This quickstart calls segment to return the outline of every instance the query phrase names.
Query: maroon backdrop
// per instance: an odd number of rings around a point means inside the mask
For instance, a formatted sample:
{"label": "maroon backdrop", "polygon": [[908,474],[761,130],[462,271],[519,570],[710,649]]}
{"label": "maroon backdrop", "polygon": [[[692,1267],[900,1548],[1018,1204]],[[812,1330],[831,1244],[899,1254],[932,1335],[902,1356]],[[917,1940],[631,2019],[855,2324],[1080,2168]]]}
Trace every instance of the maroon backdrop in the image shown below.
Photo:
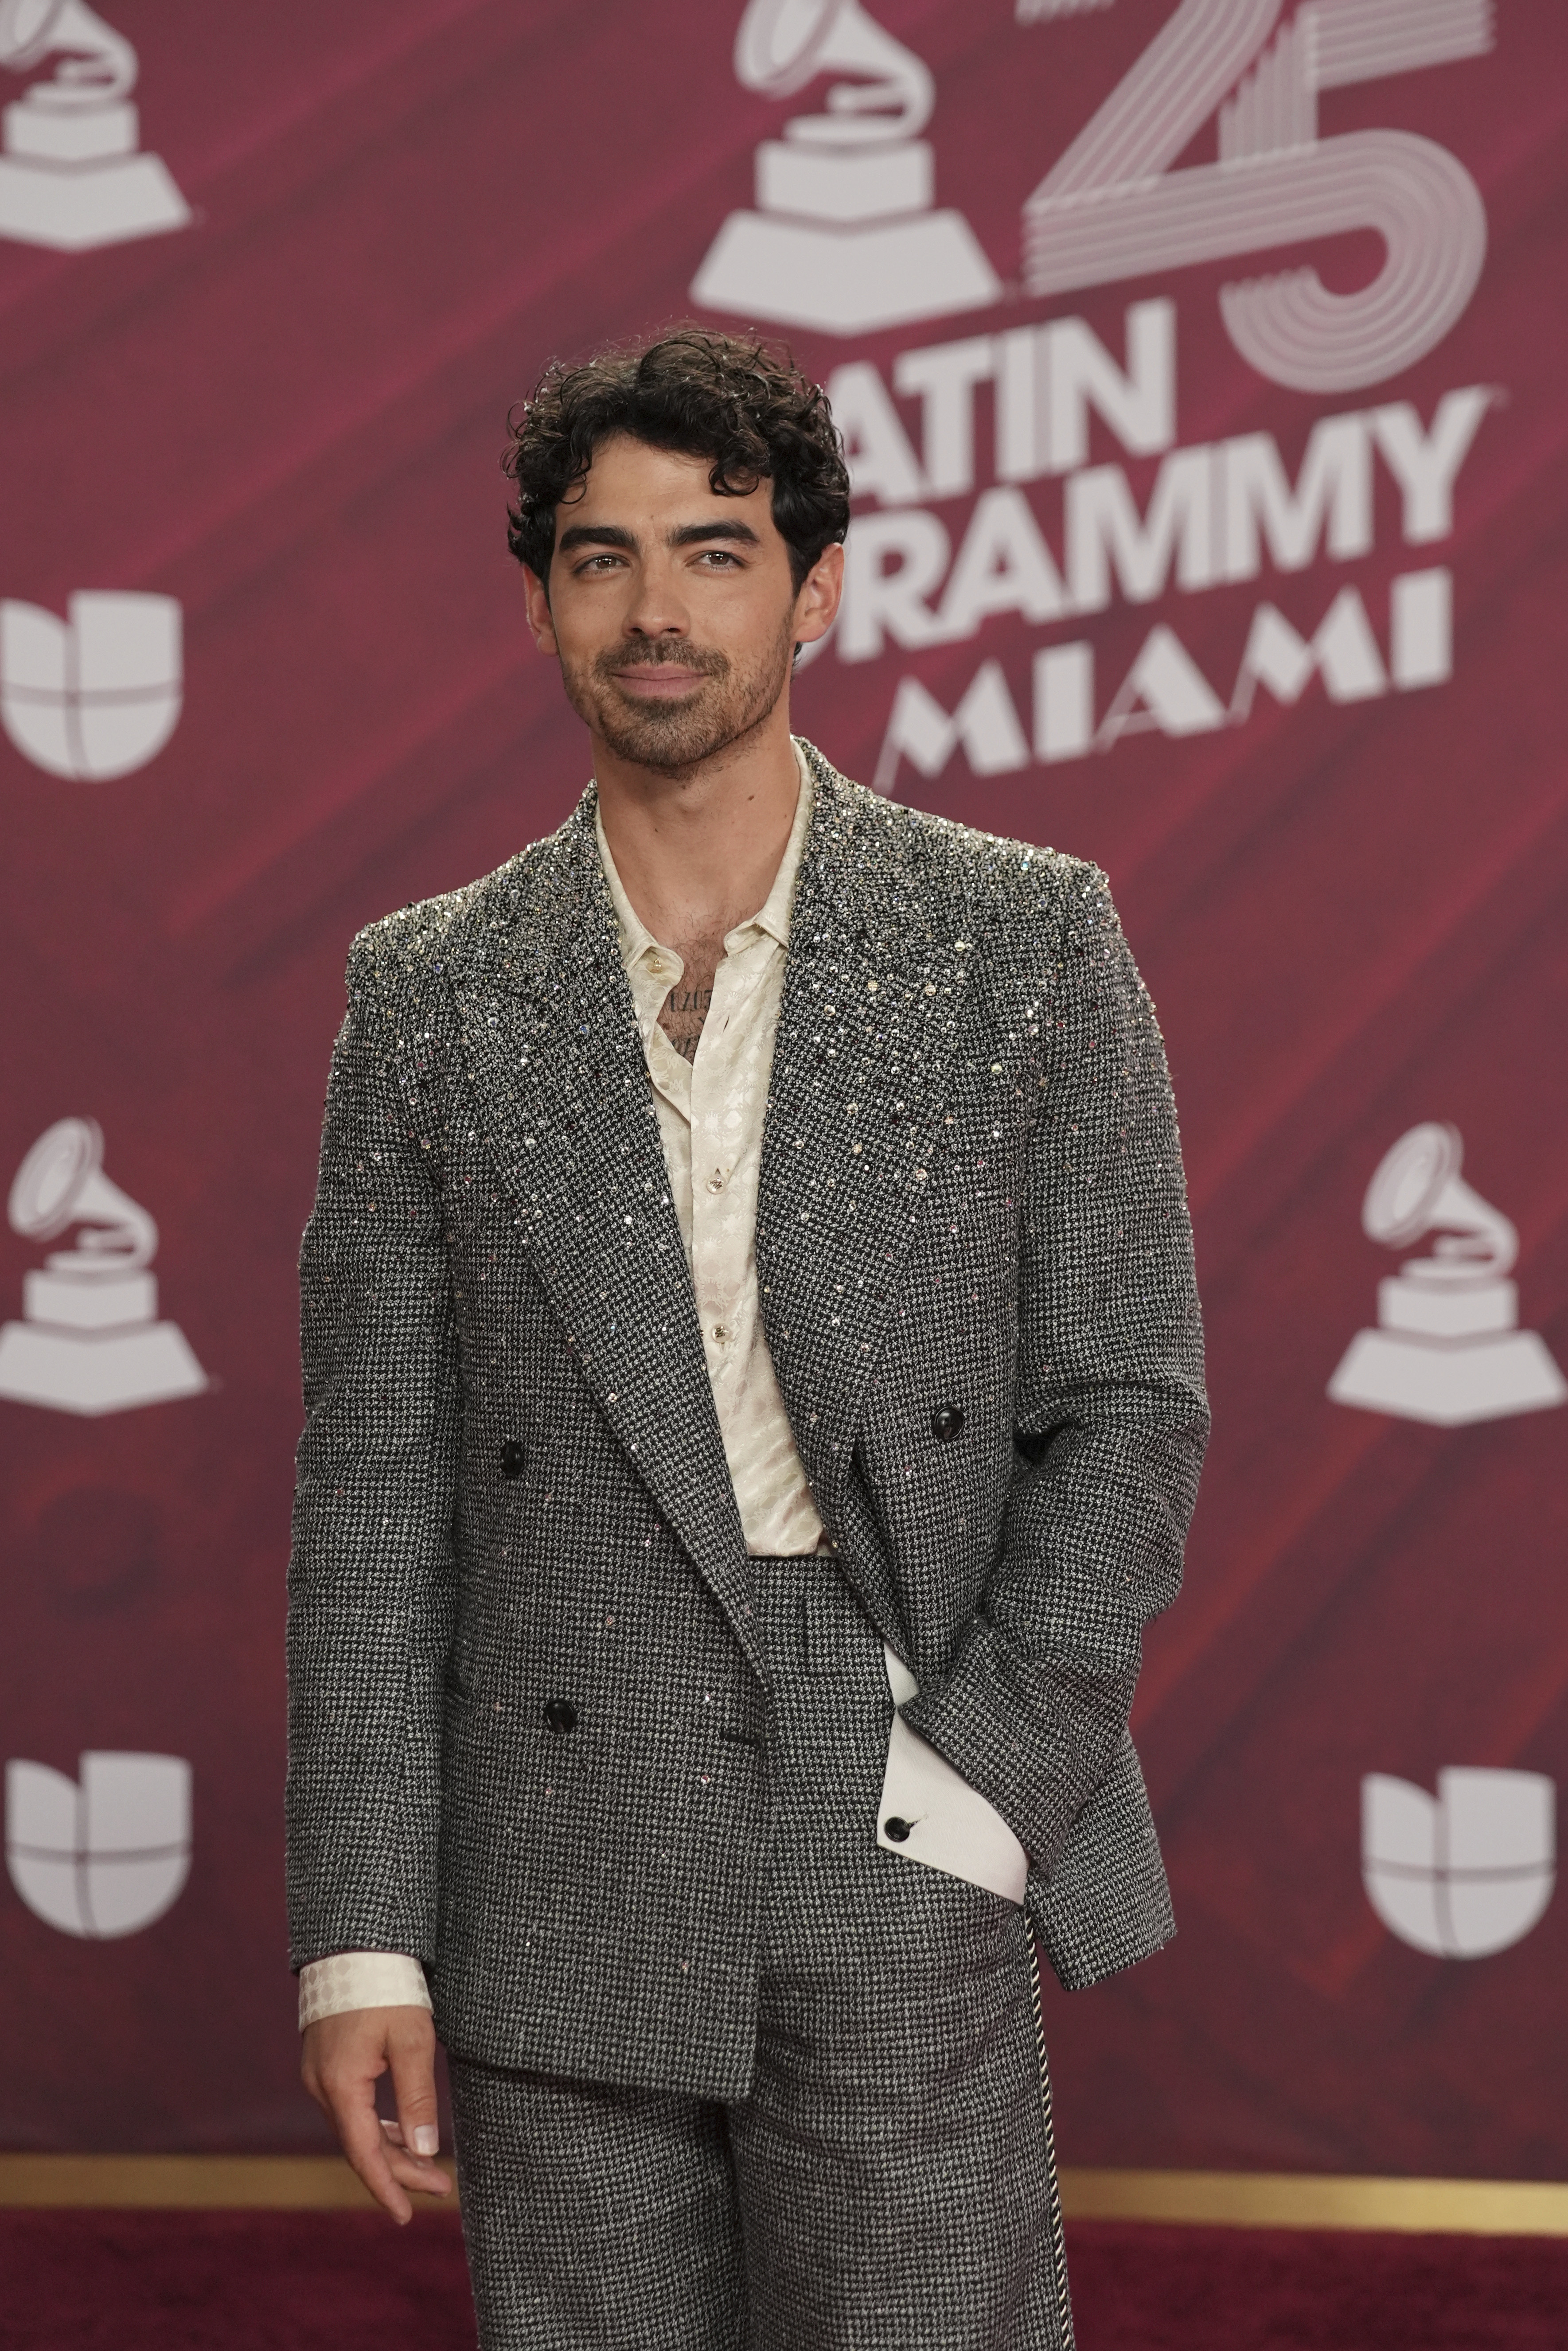
{"label": "maroon backdrop", "polygon": [[[177,1899],[130,1933],[79,1932],[180,1884],[178,1809],[78,1808],[75,1835],[105,1849],[74,1872],[59,1782],[12,1771],[11,1880],[0,1896],[0,2142],[16,2147],[265,2148],[319,2143],[299,2093],[281,1908],[282,1583],[298,1398],[293,1272],[349,937],[385,908],[474,877],[562,818],[586,775],[584,738],[528,642],[501,529],[503,415],[546,359],[679,314],[781,322],[852,418],[862,481],[856,602],[797,687],[798,723],[842,767],[920,805],[1103,862],[1164,1019],[1182,1109],[1212,1351],[1217,1432],[1180,1606],[1152,1633],[1136,1722],[1176,1886],[1177,1944],[1123,1982],[1050,2006],[1065,2157],[1078,2161],[1564,2177],[1564,1911],[1551,1905],[1542,1788],[1568,1765],[1563,1417],[1476,1402],[1482,1354],[1394,1337],[1390,1378],[1458,1395],[1458,1425],[1329,1400],[1327,1383],[1403,1257],[1363,1232],[1363,1194],[1390,1145],[1431,1121],[1463,1134],[1467,1179],[1519,1229],[1519,1323],[1568,1359],[1568,1138],[1560,1074],[1564,1003],[1563,264],[1568,239],[1568,26],[1550,0],[1501,0],[1494,39],[1467,0],[1305,8],[1254,72],[1278,11],[1246,0],[1189,0],[1155,79],[1165,127],[1105,138],[1098,181],[1170,178],[1096,248],[1071,204],[1026,202],[1173,16],[1168,0],[871,0],[876,22],[932,71],[936,211],[919,183],[919,72],[896,54],[840,69],[910,93],[906,132],[840,157],[808,134],[736,235],[757,299],[706,309],[690,290],[728,215],[754,209],[754,152],[823,98],[737,79],[737,0],[651,16],[630,0],[283,0],[264,10],[106,0],[140,57],[141,140],[192,208],[187,225],[107,242],[120,183],[78,164],[86,249],[48,247],[26,116],[0,200],[5,417],[0,682],[7,1056],[0,1182],[61,1119],[99,1123],[105,1175],[158,1221],[161,1304],[207,1377],[202,1393],[86,1413],[86,1362],[151,1380],[150,1311],[48,1338],[59,1289],[131,1298],[80,1271],[21,1294],[62,1238],[0,1231],[5,1533],[0,1697],[5,1758],[75,1779],[83,1754],[177,1756],[192,1767],[193,1861]],[[82,590],[173,597],[183,614],[184,712],[167,741],[120,774],[79,780],[37,746],[75,681],[78,769],[172,706],[150,656],[94,664],[86,624],[54,684],[25,606],[63,617]],[[1506,1771],[1476,1845],[1445,1808],[1435,1855],[1494,1875],[1433,1892],[1408,1795],[1396,1886],[1458,1957],[1385,1927],[1363,1883],[1362,1782],[1380,1773],[1428,1792],[1453,1768]],[[1381,328],[1326,325],[1221,287],[1309,264],[1343,298],[1386,267],[1379,224],[1412,274]],[[899,214],[908,250],[868,245],[855,207]],[[1,99],[53,73],[58,57],[0,75]]]}

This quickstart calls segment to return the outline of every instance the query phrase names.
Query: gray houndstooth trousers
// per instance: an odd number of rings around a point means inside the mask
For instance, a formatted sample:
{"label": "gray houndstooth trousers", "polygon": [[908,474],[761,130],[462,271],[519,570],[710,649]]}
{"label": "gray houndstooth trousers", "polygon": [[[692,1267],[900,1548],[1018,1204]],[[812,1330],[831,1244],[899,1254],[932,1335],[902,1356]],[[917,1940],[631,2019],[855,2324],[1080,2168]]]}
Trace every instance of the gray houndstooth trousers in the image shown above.
{"label": "gray houndstooth trousers", "polygon": [[996,1896],[877,1847],[875,1827],[892,1709],[880,1641],[828,1557],[753,1562],[770,1684],[767,1751],[773,1822],[757,2001],[756,2057],[749,2093],[729,2103],[559,2079],[452,2058],[462,2213],[484,2351],[1070,2351],[1072,2342],[1034,1951],[1023,1911]]}

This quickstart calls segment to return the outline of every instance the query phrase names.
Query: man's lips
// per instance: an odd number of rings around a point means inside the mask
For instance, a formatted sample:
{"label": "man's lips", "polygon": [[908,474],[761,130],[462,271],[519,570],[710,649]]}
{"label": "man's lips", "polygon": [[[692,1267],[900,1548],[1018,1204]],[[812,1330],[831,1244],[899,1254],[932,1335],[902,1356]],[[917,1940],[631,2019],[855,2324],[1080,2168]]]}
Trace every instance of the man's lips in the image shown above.
{"label": "man's lips", "polygon": [[623,691],[643,698],[666,698],[685,694],[703,682],[708,673],[683,665],[638,664],[612,672],[615,683]]}

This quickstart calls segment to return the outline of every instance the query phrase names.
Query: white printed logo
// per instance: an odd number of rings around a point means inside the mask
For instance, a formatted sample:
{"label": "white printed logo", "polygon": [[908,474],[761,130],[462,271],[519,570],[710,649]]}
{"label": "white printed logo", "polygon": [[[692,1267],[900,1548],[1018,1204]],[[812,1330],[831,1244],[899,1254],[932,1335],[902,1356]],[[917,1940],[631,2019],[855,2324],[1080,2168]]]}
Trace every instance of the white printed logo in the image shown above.
{"label": "white printed logo", "polygon": [[80,1757],[80,1783],[50,1768],[23,1759],[8,1761],[6,1776],[6,1859],[13,1886],[27,1907],[44,1922],[69,1935],[90,1938],[121,1938],[147,1927],[173,1905],[187,1881],[191,1855],[191,1765],[183,1759],[157,1754],[89,1752]]}
{"label": "white printed logo", "polygon": [[[1006,622],[1068,639],[986,659],[943,686],[907,672],[894,689],[873,780],[892,792],[905,761],[932,781],[960,754],[976,778],[1062,767],[1150,731],[1176,741],[1249,724],[1255,711],[1318,695],[1343,705],[1445,685],[1456,669],[1450,569],[1422,552],[1369,594],[1365,580],[1290,585],[1290,575],[1364,560],[1390,529],[1422,551],[1453,535],[1455,485],[1500,388],[1456,385],[1424,405],[1361,395],[1434,349],[1467,308],[1485,257],[1485,208],[1466,167],[1432,141],[1398,129],[1319,132],[1319,94],[1482,56],[1492,45],[1491,0],[1306,0],[1284,19],[1283,0],[1178,0],[1112,92],[1025,200],[1023,292],[1052,315],[1031,319],[1022,305],[982,332],[838,365],[824,386],[845,443],[856,499],[832,658],[848,664],[964,643]],[[696,301],[743,317],[841,334],[998,306],[1008,295],[961,214],[936,210],[926,127],[936,98],[931,70],[849,0],[751,0],[741,20],[734,64],[744,86],[779,99],[831,74],[823,110],[790,120],[757,152],[757,207],[727,219],[691,287]],[[1162,289],[1127,305],[1123,352],[1061,305],[1073,292],[1369,227],[1381,238],[1383,266],[1356,292],[1331,294],[1310,266],[1249,277],[1222,289],[1223,324],[1242,358],[1269,380],[1311,393],[1352,392],[1340,413],[1316,417],[1298,455],[1260,430],[1180,446],[1176,408],[1177,304]],[[1107,674],[1094,615],[1248,582],[1271,572],[1282,582],[1209,637],[1201,663],[1172,612]],[[1104,0],[1015,0],[1020,43],[1053,41],[1052,24]],[[1134,459],[1161,459],[1147,487],[1093,448],[1096,425]],[[1218,117],[1218,161],[1189,165],[1180,158]]]}
{"label": "white printed logo", "polygon": [[157,1248],[157,1228],[151,1216],[102,1174],[102,1133],[92,1120],[67,1117],[44,1133],[24,1159],[10,1192],[9,1217],[14,1230],[33,1241],[51,1238],[80,1225],[77,1248],[49,1254],[45,1267],[24,1275],[23,1322],[8,1322],[0,1332],[0,1397],[93,1416],[203,1392],[208,1382],[179,1327],[157,1319],[157,1281],[148,1269]]}
{"label": "white printed logo", "polygon": [[779,99],[789,96],[827,72],[857,77],[829,86],[825,112],[798,116],[756,151],[756,210],[737,212],[725,222],[691,288],[694,299],[709,308],[842,335],[993,305],[1003,289],[965,217],[954,209],[936,209],[933,149],[918,135],[930,119],[936,93],[929,68],[851,0],[750,0],[736,39],[735,71],[743,87]]}
{"label": "white printed logo", "polygon": [[43,608],[13,600],[0,601],[0,719],[15,747],[48,774],[100,782],[127,774],[147,764],[172,737],[182,710],[182,611],[176,599],[142,592],[78,591],[71,596],[67,622]]}
{"label": "white printed logo", "polygon": [[1438,1772],[1437,1798],[1400,1778],[1370,1773],[1363,1781],[1363,1876],[1371,1907],[1391,1932],[1416,1949],[1444,1958],[1474,1959],[1500,1951],[1522,1939],[1544,1915],[1554,1888],[1554,1783],[1543,1775],[1510,1770],[1452,1768]]}
{"label": "white printed logo", "polygon": [[[1385,246],[1384,265],[1370,284],[1354,294],[1332,294],[1310,266],[1226,285],[1219,295],[1223,323],[1236,350],[1262,376],[1295,390],[1322,392],[1360,387],[1395,375],[1430,350],[1456,324],[1477,286],[1487,244],[1481,196],[1462,163],[1431,141],[1404,131],[1365,129],[1322,140],[1316,119],[1319,92],[1482,54],[1492,45],[1491,0],[1308,0],[1276,34],[1283,0],[1184,0],[1024,204],[1025,285],[1042,298],[1355,229],[1375,229]],[[1218,161],[1172,171],[1172,164],[1218,110]]]}
{"label": "white printed logo", "polygon": [[137,78],[137,57],[131,44],[80,0],[0,0],[0,65],[21,74],[54,57],[61,59],[52,78],[39,81],[4,110],[4,153],[0,155],[0,236],[60,249],[83,250],[184,227],[193,215],[162,160],[138,151],[140,120],[129,95]]}
{"label": "white printed logo", "polygon": [[[1441,341],[1468,307],[1486,256],[1483,200],[1465,166],[1433,141],[1406,131],[1367,129],[1319,137],[1320,93],[1484,54],[1492,45],[1491,0],[1309,0],[1281,26],[1283,0],[1184,0],[1023,204],[1024,290],[1043,298],[1314,238],[1371,228],[1383,239],[1383,267],[1355,293],[1331,293],[1310,266],[1238,281],[1220,289],[1223,325],[1239,353],[1264,378],[1315,393],[1360,388],[1402,371]],[[859,77],[829,88],[826,113],[798,118],[757,152],[757,207],[726,221],[690,290],[706,307],[843,334],[994,305],[1003,289],[961,214],[935,210],[931,148],[920,138],[935,102],[930,69],[850,0],[750,0],[737,35],[734,67],[743,87],[782,99],[827,71]],[[1218,116],[1218,160],[1173,171],[1177,156]],[[1019,0],[1022,23],[1075,12],[1066,0]]]}
{"label": "white printed logo", "polygon": [[1389,1150],[1375,1173],[1363,1206],[1363,1227],[1368,1237],[1393,1249],[1409,1247],[1430,1232],[1437,1235],[1430,1255],[1413,1259],[1378,1286],[1378,1329],[1359,1332],[1328,1384],[1334,1402],[1443,1426],[1461,1425],[1556,1406],[1568,1400],[1568,1385],[1539,1334],[1517,1329],[1518,1289],[1508,1276],[1518,1254],[1518,1236],[1511,1223],[1461,1180],[1462,1141],[1453,1126],[1429,1122],[1411,1129]]}

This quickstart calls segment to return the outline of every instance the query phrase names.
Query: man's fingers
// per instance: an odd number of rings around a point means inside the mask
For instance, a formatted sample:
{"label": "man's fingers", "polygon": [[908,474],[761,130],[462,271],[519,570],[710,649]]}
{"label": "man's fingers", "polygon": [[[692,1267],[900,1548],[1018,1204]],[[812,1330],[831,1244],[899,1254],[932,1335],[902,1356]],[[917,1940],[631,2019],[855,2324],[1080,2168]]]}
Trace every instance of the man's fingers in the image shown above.
{"label": "man's fingers", "polygon": [[406,2191],[412,2190],[437,2197],[450,2193],[448,2176],[432,2162],[416,2158],[392,2141],[381,2118],[371,2109],[354,2105],[337,2116],[340,2139],[345,2158],[375,2199],[401,2224],[412,2218],[413,2210]]}
{"label": "man's fingers", "polygon": [[407,2164],[407,2157],[387,2146],[371,2115],[369,2130],[358,2116],[340,2121],[340,2139],[345,2158],[373,2198],[401,2226],[413,2218],[413,2210],[397,2168]]}
{"label": "man's fingers", "polygon": [[[345,2158],[377,2202],[401,2225],[413,2217],[407,2189],[441,2197],[451,2192],[448,2176],[407,2146],[412,2128],[430,2129],[434,2126],[434,2029],[424,2011],[399,2009],[352,2011],[320,2021],[307,2028],[301,2069],[307,2086],[332,2120]],[[398,2098],[403,2124],[394,2135],[385,2130],[375,2110],[375,2083],[389,2067],[406,2081],[407,2096]],[[415,2119],[424,2082],[429,2081],[429,2123]]]}
{"label": "man's fingers", "polygon": [[402,2147],[416,2157],[434,2158],[439,2150],[440,2139],[434,2075],[434,2033],[431,2020],[424,2011],[410,2009],[397,2012],[400,2022],[387,2032],[387,2047]]}
{"label": "man's fingers", "polygon": [[410,2159],[393,2147],[388,2147],[379,2132],[370,2140],[356,2126],[354,2130],[339,2130],[339,2141],[351,2170],[355,2171],[385,2213],[389,2211],[399,2226],[413,2220],[413,2211],[396,2168]]}
{"label": "man's fingers", "polygon": [[[395,2119],[381,2117],[381,2127],[398,2178],[423,2192],[443,2197],[451,2191],[450,2175],[432,2161],[412,2156],[406,2148],[401,2126]],[[399,2167],[392,2150],[407,2158],[407,2169]]]}
{"label": "man's fingers", "polygon": [[452,2183],[449,2174],[436,2164],[427,2159],[413,2157],[401,2147],[388,2144],[383,2150],[391,2175],[402,2186],[423,2195],[442,2197],[451,2194]]}

